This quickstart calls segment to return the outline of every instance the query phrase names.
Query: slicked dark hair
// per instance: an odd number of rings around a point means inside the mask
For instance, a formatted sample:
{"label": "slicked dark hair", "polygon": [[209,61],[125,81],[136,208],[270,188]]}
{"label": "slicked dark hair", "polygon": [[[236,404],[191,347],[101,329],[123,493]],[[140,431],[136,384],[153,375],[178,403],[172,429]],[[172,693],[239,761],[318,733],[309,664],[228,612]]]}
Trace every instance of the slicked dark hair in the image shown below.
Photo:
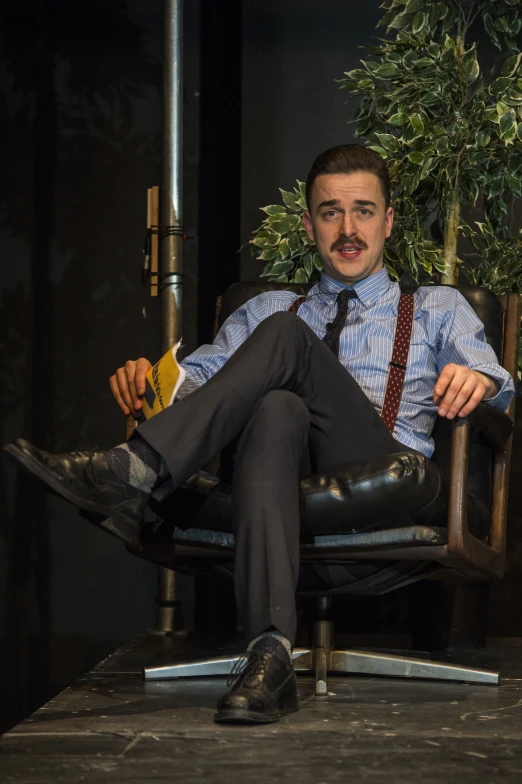
{"label": "slicked dark hair", "polygon": [[310,199],[314,184],[317,177],[324,174],[350,174],[360,171],[365,171],[375,174],[380,182],[386,209],[390,206],[391,194],[389,171],[386,163],[377,152],[357,144],[346,144],[332,147],[319,155],[315,160],[311,168],[306,181],[306,200],[310,209]]}

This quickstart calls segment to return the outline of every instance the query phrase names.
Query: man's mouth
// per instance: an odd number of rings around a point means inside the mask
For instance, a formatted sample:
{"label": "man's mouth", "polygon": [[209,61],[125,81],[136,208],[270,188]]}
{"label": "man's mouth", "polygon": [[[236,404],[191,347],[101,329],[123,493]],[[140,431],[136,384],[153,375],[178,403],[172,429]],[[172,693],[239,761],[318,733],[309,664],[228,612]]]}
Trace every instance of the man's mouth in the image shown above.
{"label": "man's mouth", "polygon": [[362,251],[362,249],[360,246],[352,244],[344,244],[336,250],[343,258],[352,260],[358,257]]}

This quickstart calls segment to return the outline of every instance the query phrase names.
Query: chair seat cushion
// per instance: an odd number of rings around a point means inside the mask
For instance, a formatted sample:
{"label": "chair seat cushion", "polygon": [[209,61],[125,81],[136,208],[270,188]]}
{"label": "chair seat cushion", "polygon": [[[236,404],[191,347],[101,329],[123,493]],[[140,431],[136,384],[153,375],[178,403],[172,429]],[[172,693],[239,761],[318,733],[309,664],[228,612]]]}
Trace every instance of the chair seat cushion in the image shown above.
{"label": "chair seat cushion", "polygon": [[[395,547],[429,545],[445,545],[447,541],[447,529],[442,527],[419,525],[407,526],[360,533],[320,535],[308,537],[301,542],[302,555],[316,553],[320,559],[322,550],[365,549],[376,547]],[[174,526],[171,532],[172,539],[179,544],[207,546],[213,549],[232,551],[235,545],[234,536],[231,532],[197,528],[184,529]]]}
{"label": "chair seat cushion", "polygon": [[[315,475],[302,480],[300,484],[301,530],[303,536],[348,534],[397,525],[411,525],[413,521],[426,524],[435,520],[446,504],[447,496],[445,484],[437,468],[428,458],[416,453],[405,452],[377,458],[370,461],[350,462],[342,465],[328,474]],[[211,474],[201,471],[192,477],[179,489],[160,502],[151,501],[152,510],[164,521],[180,528],[198,528],[232,533],[231,487]]]}

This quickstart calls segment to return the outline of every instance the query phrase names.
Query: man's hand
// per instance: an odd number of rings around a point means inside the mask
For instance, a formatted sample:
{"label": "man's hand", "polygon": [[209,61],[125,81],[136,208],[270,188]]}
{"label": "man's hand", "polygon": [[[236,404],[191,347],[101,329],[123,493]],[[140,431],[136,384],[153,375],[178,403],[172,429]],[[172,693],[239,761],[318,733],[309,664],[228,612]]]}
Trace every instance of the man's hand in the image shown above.
{"label": "man's hand", "polygon": [[493,379],[477,371],[455,364],[448,364],[444,368],[435,386],[433,400],[438,407],[438,414],[452,420],[455,416],[464,417],[471,413],[481,401],[495,396],[498,391],[498,385]]}
{"label": "man's hand", "polygon": [[146,375],[152,366],[150,362],[145,358],[141,358],[137,360],[128,360],[123,367],[119,368],[116,372],[110,379],[110,384],[111,390],[117,402],[125,415],[132,414],[133,417],[138,418],[142,407],[142,399],[145,393],[145,385]]}

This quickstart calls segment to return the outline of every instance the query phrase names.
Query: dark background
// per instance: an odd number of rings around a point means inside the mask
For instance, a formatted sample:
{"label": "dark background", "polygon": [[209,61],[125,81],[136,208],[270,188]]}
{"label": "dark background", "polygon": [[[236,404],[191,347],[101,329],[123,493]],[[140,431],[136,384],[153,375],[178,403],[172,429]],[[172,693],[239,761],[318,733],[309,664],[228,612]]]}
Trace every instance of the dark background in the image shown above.
{"label": "dark background", "polygon": [[[91,445],[110,446],[123,440],[123,423],[109,393],[108,378],[127,358],[158,356],[158,302],[149,299],[146,335],[141,315],[142,297],[140,278],[147,187],[161,182],[161,0],[48,0],[44,3],[29,2],[7,4],[0,13],[0,379],[2,444],[21,435],[55,451]],[[185,271],[183,336],[187,351],[210,339],[215,298],[233,280],[257,277],[261,268],[246,251],[237,251],[263,217],[258,207],[278,200],[278,186],[291,190],[296,178],[304,179],[314,156],[330,145],[353,140],[347,123],[351,111],[334,80],[358,64],[359,46],[370,41],[380,14],[377,1],[356,5],[336,0],[205,0],[185,3],[184,110]],[[0,731],[13,724],[124,641],[154,623],[155,568],[128,555],[119,543],[78,518],[72,507],[41,490],[2,460],[0,487]],[[515,486],[510,500],[510,575],[493,593],[490,632],[502,636],[522,634],[520,489]],[[394,600],[388,599],[376,623],[395,617]],[[521,461],[516,449],[515,470]]]}

